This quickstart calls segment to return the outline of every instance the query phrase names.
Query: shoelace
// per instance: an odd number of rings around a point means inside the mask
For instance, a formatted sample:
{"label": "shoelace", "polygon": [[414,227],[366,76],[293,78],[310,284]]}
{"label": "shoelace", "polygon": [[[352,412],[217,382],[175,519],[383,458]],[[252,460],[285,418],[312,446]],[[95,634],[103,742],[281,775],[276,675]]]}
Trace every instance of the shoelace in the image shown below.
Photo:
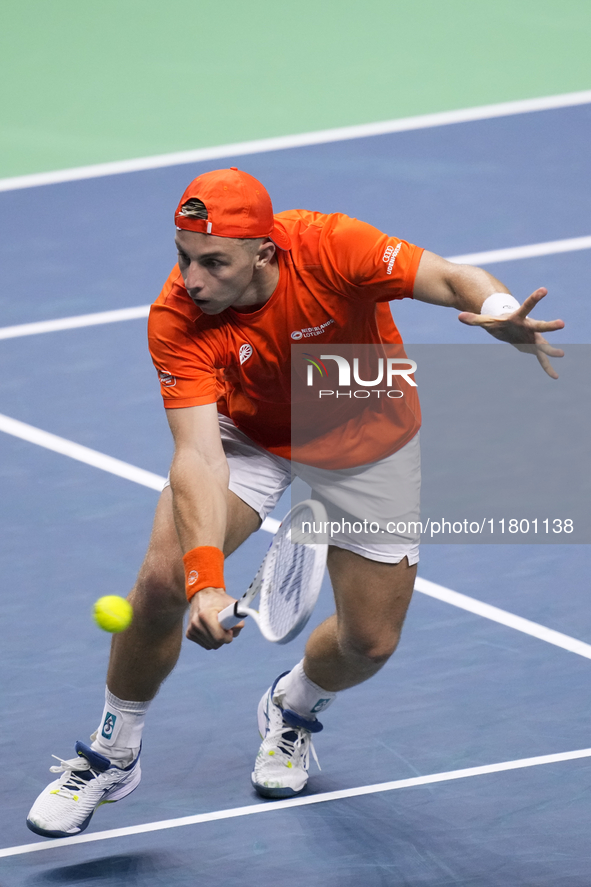
{"label": "shoelace", "polygon": [[59,766],[54,765],[50,767],[50,772],[68,774],[63,783],[59,788],[54,792],[71,800],[77,800],[75,793],[87,787],[88,783],[88,777],[85,778],[77,775],[76,771],[89,771],[93,778],[100,776],[99,771],[93,769],[86,758],[79,756],[74,759],[64,760],[57,756],[51,755],[60,762]]}
{"label": "shoelace", "polygon": [[[310,733],[302,728],[295,728],[290,725],[288,729],[283,731],[276,747],[286,758],[291,758],[296,754],[301,754],[304,758],[304,766],[307,767],[308,761],[308,750],[310,750],[314,760],[319,770],[321,769],[315,748]],[[287,737],[289,733],[294,734],[296,737],[295,741]]]}

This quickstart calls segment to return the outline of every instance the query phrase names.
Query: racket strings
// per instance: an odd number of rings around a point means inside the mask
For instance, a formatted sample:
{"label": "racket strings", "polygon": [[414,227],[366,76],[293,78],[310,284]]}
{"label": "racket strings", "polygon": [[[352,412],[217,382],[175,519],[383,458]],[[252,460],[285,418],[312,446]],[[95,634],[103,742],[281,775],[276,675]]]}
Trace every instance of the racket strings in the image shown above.
{"label": "racket strings", "polygon": [[294,507],[280,527],[270,548],[262,574],[258,623],[263,635],[269,640],[280,643],[286,643],[297,635],[308,621],[317,599],[325,569],[327,545],[316,543],[315,537],[303,533],[304,525],[319,521],[325,512],[320,503],[309,500]]}
{"label": "racket strings", "polygon": [[[265,603],[264,608],[266,621],[274,637],[282,637],[288,633],[298,621],[300,613],[306,609],[307,592],[309,588],[315,563],[315,554],[313,548],[304,544],[292,543],[286,536],[278,546],[268,578],[269,594],[264,596]],[[263,596],[260,603],[263,611]]]}

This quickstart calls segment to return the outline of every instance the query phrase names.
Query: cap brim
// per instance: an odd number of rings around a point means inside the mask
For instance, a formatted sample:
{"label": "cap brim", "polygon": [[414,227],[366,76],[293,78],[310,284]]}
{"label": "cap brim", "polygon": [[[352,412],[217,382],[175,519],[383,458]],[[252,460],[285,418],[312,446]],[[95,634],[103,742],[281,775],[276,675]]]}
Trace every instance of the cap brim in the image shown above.
{"label": "cap brim", "polygon": [[274,221],[274,226],[269,236],[270,238],[277,246],[283,250],[289,250],[291,247],[291,240],[289,235],[281,223],[276,218]]}

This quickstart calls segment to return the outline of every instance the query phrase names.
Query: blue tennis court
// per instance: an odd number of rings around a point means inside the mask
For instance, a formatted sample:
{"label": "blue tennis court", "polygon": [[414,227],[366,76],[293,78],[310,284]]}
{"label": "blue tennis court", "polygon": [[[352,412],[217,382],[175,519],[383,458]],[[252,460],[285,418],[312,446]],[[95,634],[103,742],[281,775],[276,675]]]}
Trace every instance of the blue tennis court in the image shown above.
{"label": "blue tennis court", "polygon": [[[75,739],[86,741],[101,712],[108,640],[89,619],[92,602],[102,594],[127,594],[143,557],[157,498],[155,490],[4,432],[0,437],[3,610],[2,672],[3,698],[0,882],[4,887],[68,884],[231,885],[307,883],[329,885],[588,887],[590,867],[587,823],[591,809],[591,612],[588,606],[589,547],[585,545],[424,545],[419,570],[421,578],[552,630],[546,638],[438,598],[416,592],[397,654],[371,682],[344,693],[325,718],[325,730],[316,742],[322,772],[313,769],[309,792],[294,802],[263,802],[252,791],[249,775],[258,746],[256,703],[274,677],[300,659],[305,639],[276,649],[250,626],[232,646],[210,654],[186,641],[179,664],[152,706],[145,735],[142,785],[123,803],[99,809],[84,837],[55,842],[35,838],[24,826],[30,803],[49,780],[51,754],[71,758]],[[12,191],[0,194],[2,232],[0,274],[4,327],[144,305],[154,300],[174,261],[172,213],[188,180],[206,170],[235,164],[265,182],[277,211],[295,207],[348,213],[447,257],[585,237],[591,233],[590,154],[591,105],[564,108]],[[167,475],[172,446],[141,319],[0,339],[0,414],[161,476]],[[581,248],[485,265],[522,299],[540,285],[550,292],[536,316],[567,322],[551,341],[587,345],[591,337],[591,250]],[[392,306],[406,343],[481,343],[484,335],[458,323],[454,312],[409,301]],[[258,566],[270,538],[260,530],[228,562],[229,590],[238,595]],[[316,625],[333,610],[327,582],[313,619]],[[567,639],[581,642],[573,653]]]}

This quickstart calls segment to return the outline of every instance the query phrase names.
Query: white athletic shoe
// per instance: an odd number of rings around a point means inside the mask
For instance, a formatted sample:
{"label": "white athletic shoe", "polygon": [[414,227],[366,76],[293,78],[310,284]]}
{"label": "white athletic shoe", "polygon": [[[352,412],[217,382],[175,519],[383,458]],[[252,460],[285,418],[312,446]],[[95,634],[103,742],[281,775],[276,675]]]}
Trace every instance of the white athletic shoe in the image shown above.
{"label": "white athletic shoe", "polygon": [[320,770],[320,767],[310,734],[320,732],[324,727],[315,719],[307,719],[288,709],[282,709],[274,697],[275,689],[279,680],[285,675],[280,675],[262,698],[258,707],[258,721],[259,731],[263,741],[258,752],[251,778],[254,788],[261,796],[269,798],[287,798],[298,794],[305,789],[308,779],[309,757],[311,752]]}
{"label": "white athletic shoe", "polygon": [[42,836],[55,838],[72,836],[85,830],[98,806],[116,801],[131,793],[139,784],[141,776],[139,756],[125,769],[118,768],[107,758],[81,742],[76,742],[75,749],[78,756],[70,760],[64,760],[54,755],[61,765],[50,767],[51,772],[62,773],[61,777],[50,783],[38,797],[30,810],[26,823],[30,830]]}

